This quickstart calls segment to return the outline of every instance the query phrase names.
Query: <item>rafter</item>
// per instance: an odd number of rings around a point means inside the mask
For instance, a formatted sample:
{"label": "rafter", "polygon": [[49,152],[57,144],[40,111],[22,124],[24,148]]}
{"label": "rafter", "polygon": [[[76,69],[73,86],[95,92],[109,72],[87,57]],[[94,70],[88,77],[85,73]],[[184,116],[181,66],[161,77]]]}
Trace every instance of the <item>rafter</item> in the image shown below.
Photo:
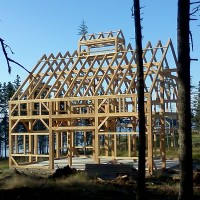
{"label": "rafter", "polygon": [[[138,108],[137,75],[136,52],[129,43],[125,48],[125,39],[121,30],[115,31],[103,32],[96,34],[83,35],[79,41],[78,45],[78,49],[71,54],[67,51],[64,55],[59,53],[55,56],[52,52],[49,56],[43,55],[30,74],[21,85],[11,99],[9,103],[9,122],[10,157],[9,166],[22,167],[27,166],[25,163],[19,164],[15,156],[22,156],[29,160],[28,164],[40,157],[49,160],[49,169],[54,169],[54,151],[59,159],[64,140],[69,152],[68,159],[70,165],[72,165],[72,155],[76,153],[80,145],[75,144],[74,139],[81,132],[85,149],[90,148],[93,152],[92,156],[97,164],[100,158],[100,145],[105,157],[110,157],[115,158],[117,154],[117,135],[127,135],[128,155],[137,155],[136,137],[138,125]],[[146,134],[148,135],[147,148],[149,169],[153,170],[153,135],[164,134],[165,127],[159,128],[156,127],[156,121],[163,121],[167,118],[177,119],[177,101],[178,97],[177,82],[177,60],[175,51],[170,39],[166,45],[162,45],[161,41],[158,41],[155,46],[149,41],[143,50],[144,88],[144,98],[146,122]],[[39,138],[46,138],[49,150],[47,154],[40,154],[38,151]],[[23,148],[21,154],[17,150],[17,146],[19,138],[23,138],[22,143]],[[128,123],[123,125],[130,132],[119,132],[119,127],[122,127],[123,120]],[[89,147],[85,142],[89,134],[92,143]],[[16,132],[18,126],[22,126],[23,131]],[[134,148],[130,147],[135,144]]]}

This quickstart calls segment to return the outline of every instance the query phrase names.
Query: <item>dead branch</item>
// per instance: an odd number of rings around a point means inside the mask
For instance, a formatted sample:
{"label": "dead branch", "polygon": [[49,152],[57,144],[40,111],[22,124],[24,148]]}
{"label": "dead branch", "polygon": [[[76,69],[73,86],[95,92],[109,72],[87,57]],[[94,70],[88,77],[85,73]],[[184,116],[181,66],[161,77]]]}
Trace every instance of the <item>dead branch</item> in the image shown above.
{"label": "dead branch", "polygon": [[190,5],[196,4],[200,4],[200,1],[196,1],[198,2],[191,2]]}
{"label": "dead branch", "polygon": [[0,41],[2,48],[2,50],[6,59],[8,67],[8,69],[9,75],[11,72],[11,66],[10,65],[8,56],[6,51],[6,47],[4,43],[4,40],[1,38],[0,37]]}
{"label": "dead branch", "polygon": [[8,70],[9,74],[11,73],[11,69],[10,62],[11,62],[19,66],[29,73],[30,74],[32,73],[29,71],[23,66],[17,62],[10,58],[9,58],[7,53],[6,48],[9,48],[12,54],[14,54],[11,48],[6,44],[5,44],[3,39],[1,38],[0,37],[0,41],[2,49],[3,52],[8,66]]}
{"label": "dead branch", "polygon": [[200,5],[196,6],[198,7],[193,8],[193,12],[191,13],[190,14],[191,17],[193,15],[200,10]]}
{"label": "dead branch", "polygon": [[193,52],[193,39],[191,31],[189,31],[190,38],[191,42],[192,50]]}

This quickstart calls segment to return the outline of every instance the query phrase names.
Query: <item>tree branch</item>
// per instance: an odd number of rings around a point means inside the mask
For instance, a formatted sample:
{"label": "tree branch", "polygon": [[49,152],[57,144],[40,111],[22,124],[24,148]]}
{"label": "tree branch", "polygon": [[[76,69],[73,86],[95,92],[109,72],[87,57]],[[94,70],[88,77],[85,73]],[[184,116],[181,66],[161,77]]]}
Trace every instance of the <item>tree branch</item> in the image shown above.
{"label": "tree branch", "polygon": [[190,5],[196,4],[200,4],[200,1],[196,1],[198,2],[191,2]]}
{"label": "tree branch", "polygon": [[9,61],[9,60],[5,47],[4,41],[1,37],[0,40],[0,41],[4,55],[6,59],[8,67],[8,69],[9,75],[11,72],[11,67]]}
{"label": "tree branch", "polygon": [[17,62],[9,58],[8,57],[8,61],[12,62],[19,66],[29,73],[30,74],[32,73],[23,66]]}
{"label": "tree branch", "polygon": [[193,52],[193,41],[192,32],[190,30],[189,33],[191,41],[192,50]]}
{"label": "tree branch", "polygon": [[3,39],[1,38],[0,37],[0,41],[2,49],[2,50],[6,59],[7,65],[8,65],[8,69],[9,75],[11,73],[11,69],[10,62],[11,62],[19,66],[29,73],[30,74],[32,73],[29,71],[23,66],[17,62],[10,58],[9,59],[6,49],[8,47],[13,55],[14,53],[10,47],[6,44],[5,44]]}
{"label": "tree branch", "polygon": [[200,5],[198,5],[198,6],[194,8],[192,13],[190,13],[190,16],[194,14],[200,10]]}

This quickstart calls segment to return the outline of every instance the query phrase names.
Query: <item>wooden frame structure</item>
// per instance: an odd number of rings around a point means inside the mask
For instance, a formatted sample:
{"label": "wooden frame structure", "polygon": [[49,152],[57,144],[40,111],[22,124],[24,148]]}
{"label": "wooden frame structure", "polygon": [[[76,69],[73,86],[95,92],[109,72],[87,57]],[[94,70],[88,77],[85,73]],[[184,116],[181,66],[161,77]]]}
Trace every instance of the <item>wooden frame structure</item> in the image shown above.
{"label": "wooden frame structure", "polygon": [[[55,56],[52,54],[48,55],[43,55],[30,74],[18,89],[9,102],[9,167],[29,167],[33,163],[45,159],[49,161],[47,168],[54,169],[54,158],[59,159],[64,148],[68,150],[66,154],[69,164],[72,165],[73,157],[79,148],[90,150],[90,157],[91,155],[97,164],[102,157],[118,158],[118,138],[126,135],[127,155],[122,158],[137,159],[137,126],[138,122],[137,97],[137,68],[135,58],[135,51],[129,43],[126,47],[122,30],[81,36],[78,46],[78,50],[71,54],[67,51],[63,56],[60,52]],[[164,47],[159,40],[154,48],[149,41],[143,51],[144,74],[145,86],[145,108],[146,124],[147,146],[147,161],[149,173],[152,173],[154,168],[153,159],[159,157],[162,159],[162,166],[166,167],[165,140],[165,135],[166,129],[165,122],[166,118],[177,118],[177,61],[174,49],[170,38]],[[46,138],[46,143],[49,149],[46,153],[39,151],[39,140]],[[75,142],[77,134],[82,135],[81,140],[82,142],[78,144]],[[121,125],[129,128],[128,131],[118,130]],[[156,147],[156,138],[159,138],[160,147]],[[129,122],[124,124],[118,122],[124,120]],[[154,124],[159,120],[159,127]],[[86,142],[87,138],[90,138],[90,143]]]}

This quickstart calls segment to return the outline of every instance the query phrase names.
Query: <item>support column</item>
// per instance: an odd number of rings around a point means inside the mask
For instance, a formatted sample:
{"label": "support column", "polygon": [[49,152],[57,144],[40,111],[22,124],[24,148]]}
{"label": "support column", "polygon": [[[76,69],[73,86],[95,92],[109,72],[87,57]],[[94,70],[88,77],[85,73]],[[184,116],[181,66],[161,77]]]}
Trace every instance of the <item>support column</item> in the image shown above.
{"label": "support column", "polygon": [[109,155],[109,135],[107,134],[103,137],[105,138],[104,141],[105,155],[106,156],[108,157]]}
{"label": "support column", "polygon": [[153,134],[153,142],[154,146],[153,144],[154,154],[155,158],[157,155],[157,138],[156,134],[157,133]]}
{"label": "support column", "polygon": [[56,158],[60,158],[61,142],[61,133],[60,132],[56,132]]}
{"label": "support column", "polygon": [[63,141],[63,132],[60,132],[60,138],[62,139],[60,139],[61,153],[63,153],[64,144]]}
{"label": "support column", "polygon": [[95,146],[94,144],[95,148],[95,161],[98,165],[100,163],[99,152],[99,142],[98,127],[98,100],[97,97],[94,101],[96,102],[94,102],[95,106]]}
{"label": "support column", "polygon": [[54,169],[54,134],[52,130],[52,103],[50,100],[49,105],[49,166],[50,170]]}
{"label": "support column", "polygon": [[73,136],[72,131],[68,131],[67,133],[68,137],[68,164],[71,168],[72,164],[73,149],[73,139],[72,141]]}
{"label": "support column", "polygon": [[[28,147],[29,151],[29,162],[33,162],[34,146],[34,136],[29,133],[32,133],[33,131],[33,121],[34,120],[30,119],[28,124],[30,125],[28,125],[29,131],[28,129],[29,134],[28,139],[29,137],[29,143]],[[32,114],[33,106],[31,102],[29,103],[27,103],[27,116],[31,116]]]}
{"label": "support column", "polygon": [[165,142],[165,117],[164,119],[165,115],[165,110],[164,93],[164,79],[161,75],[160,77],[160,99],[161,109],[160,111],[162,116],[161,117],[161,126],[160,143],[160,148],[162,164],[162,169],[165,169],[166,167],[166,159]]}
{"label": "support column", "polygon": [[84,138],[84,155],[86,155],[86,149],[87,151],[86,145],[87,147],[86,142],[86,131],[83,132]]}
{"label": "support column", "polygon": [[[38,153],[38,135],[34,135],[34,153],[36,156]],[[36,162],[37,160],[37,156],[36,157]]]}
{"label": "support column", "polygon": [[[133,144],[133,157],[137,157],[137,141],[136,134],[134,134],[133,137],[133,142],[132,140]],[[136,159],[132,159],[135,161],[136,161]]]}
{"label": "support column", "polygon": [[26,154],[26,135],[23,135],[23,144],[24,154]]}
{"label": "support column", "polygon": [[92,139],[93,153],[93,160],[95,160],[95,152],[96,154],[95,149],[95,131],[92,130]]}
{"label": "support column", "polygon": [[129,133],[128,138],[128,157],[131,157],[131,135]]}
{"label": "support column", "polygon": [[[109,155],[109,135],[107,134],[105,135],[104,136],[104,141],[105,155],[106,156],[108,157]],[[108,125],[108,123],[109,125],[108,120],[106,120],[105,125],[105,131],[108,132],[109,132]],[[109,104],[107,105],[106,103],[105,108],[105,113],[109,113]]]}
{"label": "support column", "polygon": [[16,139],[14,139],[15,149],[15,153],[19,153],[18,140],[18,136],[16,134],[14,138]]}
{"label": "support column", "polygon": [[9,102],[9,168],[11,168],[12,164],[12,159],[11,155],[13,152],[13,142],[11,134],[12,132],[12,126],[13,124],[11,118],[11,105]]}
{"label": "support column", "polygon": [[147,111],[148,109],[147,114],[148,112],[147,119],[147,128],[148,132],[147,136],[148,142],[148,170],[149,174],[153,174],[153,141],[152,124],[152,107],[150,94],[147,99]]}

